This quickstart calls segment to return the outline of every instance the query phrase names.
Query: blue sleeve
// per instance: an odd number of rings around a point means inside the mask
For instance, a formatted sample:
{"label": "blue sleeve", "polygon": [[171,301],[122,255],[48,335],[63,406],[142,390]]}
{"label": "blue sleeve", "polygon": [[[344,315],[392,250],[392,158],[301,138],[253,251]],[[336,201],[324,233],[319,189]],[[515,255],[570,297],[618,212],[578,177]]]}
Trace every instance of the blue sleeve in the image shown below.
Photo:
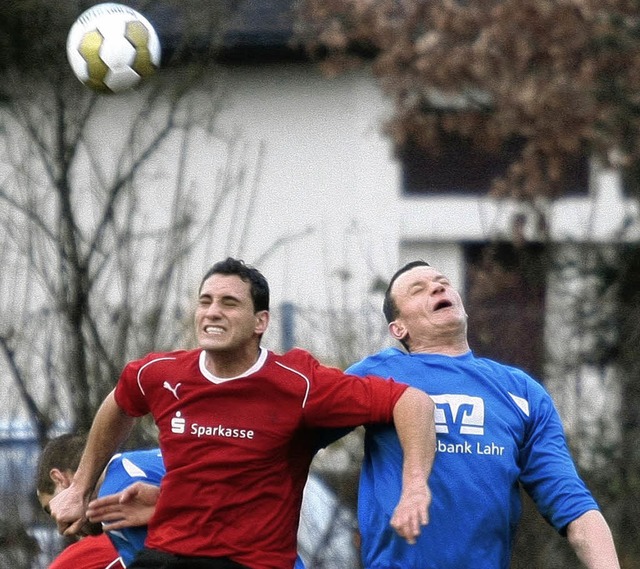
{"label": "blue sleeve", "polygon": [[560,418],[550,396],[539,384],[535,384],[533,395],[532,416],[519,457],[521,469],[520,480],[524,488],[534,501],[543,517],[559,532],[564,533],[568,524],[589,510],[598,509],[598,505],[578,473],[570,453]]}
{"label": "blue sleeve", "polygon": [[150,449],[150,450],[126,452],[114,456],[106,468],[104,479],[97,496],[101,497],[119,492],[136,482],[143,482],[158,486],[165,473],[164,465],[159,449]]}
{"label": "blue sleeve", "polygon": [[[142,482],[159,486],[166,470],[159,449],[150,449],[150,450],[125,452],[114,456],[106,468],[103,482],[98,493],[98,497],[102,497],[120,492],[136,482]],[[138,551],[143,548],[147,533],[146,526],[124,528],[118,531],[108,531],[107,534],[120,555],[126,567],[131,564]]]}

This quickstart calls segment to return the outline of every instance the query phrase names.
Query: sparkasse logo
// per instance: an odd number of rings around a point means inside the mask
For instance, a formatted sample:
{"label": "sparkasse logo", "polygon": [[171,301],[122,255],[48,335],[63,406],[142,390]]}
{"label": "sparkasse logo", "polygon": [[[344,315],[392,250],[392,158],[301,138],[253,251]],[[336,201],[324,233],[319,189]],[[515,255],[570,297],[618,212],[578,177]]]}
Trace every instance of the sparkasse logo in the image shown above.
{"label": "sparkasse logo", "polygon": [[[214,437],[240,439],[253,439],[255,435],[254,431],[250,429],[237,428],[233,427],[228,427],[221,424],[203,425],[194,422],[188,426],[189,433],[199,438],[204,437]],[[184,434],[187,430],[187,421],[179,410],[171,420],[171,431],[176,434]]]}
{"label": "sparkasse logo", "polygon": [[186,420],[182,416],[181,412],[179,410],[171,421],[171,432],[178,434],[182,434],[185,432]]}
{"label": "sparkasse logo", "polygon": [[196,423],[192,423],[190,430],[191,434],[200,437],[206,436],[213,437],[248,439],[254,439],[254,431],[245,429],[233,428],[229,428],[222,425],[208,426],[200,425]]}

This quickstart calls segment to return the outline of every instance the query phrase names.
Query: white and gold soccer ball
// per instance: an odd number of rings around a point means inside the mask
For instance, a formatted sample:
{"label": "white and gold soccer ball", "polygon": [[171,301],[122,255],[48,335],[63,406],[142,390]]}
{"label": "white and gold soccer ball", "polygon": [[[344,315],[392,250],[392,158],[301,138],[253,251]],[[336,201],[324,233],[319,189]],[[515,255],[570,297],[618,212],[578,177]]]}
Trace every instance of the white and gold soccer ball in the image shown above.
{"label": "white and gold soccer ball", "polygon": [[79,80],[96,91],[117,93],[135,87],[145,78],[153,74],[160,64],[161,50],[160,42],[156,32],[147,19],[134,9],[118,3],[103,3],[94,6],[81,14],[70,28],[67,38],[67,56],[72,69]]}

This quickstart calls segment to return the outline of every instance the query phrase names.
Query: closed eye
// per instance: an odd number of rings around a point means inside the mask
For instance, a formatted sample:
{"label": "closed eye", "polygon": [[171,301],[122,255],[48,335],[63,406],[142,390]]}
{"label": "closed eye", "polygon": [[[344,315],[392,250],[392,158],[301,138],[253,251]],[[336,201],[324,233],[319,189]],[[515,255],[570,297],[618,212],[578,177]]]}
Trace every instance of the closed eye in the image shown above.
{"label": "closed eye", "polygon": [[411,287],[409,292],[410,292],[411,295],[414,295],[419,293],[425,289],[425,286],[422,284],[416,284]]}

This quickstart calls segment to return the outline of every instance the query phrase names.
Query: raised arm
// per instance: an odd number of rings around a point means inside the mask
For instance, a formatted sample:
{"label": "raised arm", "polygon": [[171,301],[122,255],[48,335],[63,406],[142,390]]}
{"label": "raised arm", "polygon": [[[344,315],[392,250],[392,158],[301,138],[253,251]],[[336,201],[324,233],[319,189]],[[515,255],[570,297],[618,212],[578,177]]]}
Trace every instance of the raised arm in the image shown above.
{"label": "raised arm", "polygon": [[421,527],[429,522],[428,510],[431,502],[431,494],[427,483],[435,456],[436,443],[434,413],[434,404],[430,397],[422,391],[410,387],[403,394],[395,405],[393,413],[395,426],[403,451],[402,490],[399,502],[391,519],[391,525],[401,537],[405,538],[412,545],[421,531]]}
{"label": "raised arm", "polygon": [[86,521],[86,508],[101,474],[111,457],[128,436],[133,426],[135,419],[125,414],[115,402],[113,391],[105,399],[95,416],[80,463],[70,486],[53,498],[50,503],[51,515],[56,520],[59,532],[65,535],[73,535],[79,532]]}
{"label": "raised arm", "polygon": [[608,525],[601,513],[596,510],[591,510],[579,517],[567,526],[567,538],[580,561],[589,569],[619,569],[620,567],[613,539]]}

